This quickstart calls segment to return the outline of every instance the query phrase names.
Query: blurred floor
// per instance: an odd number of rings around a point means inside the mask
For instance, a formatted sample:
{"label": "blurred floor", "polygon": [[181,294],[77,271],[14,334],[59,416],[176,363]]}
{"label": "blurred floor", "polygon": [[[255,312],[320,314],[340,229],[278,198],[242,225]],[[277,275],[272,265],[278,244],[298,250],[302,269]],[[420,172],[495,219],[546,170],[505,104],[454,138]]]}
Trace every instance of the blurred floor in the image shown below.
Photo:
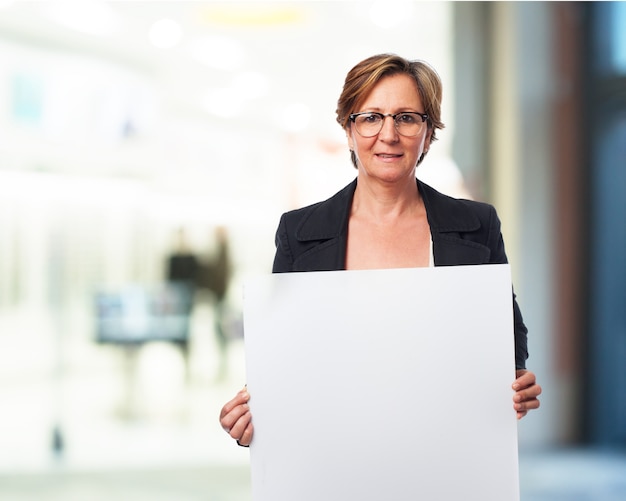
{"label": "blurred floor", "polygon": [[589,449],[564,450],[536,452],[520,452],[520,478],[522,501],[626,501],[626,451],[604,451]]}
{"label": "blurred floor", "polygon": [[[0,354],[0,450],[0,501],[96,501],[114,499],[118,501],[250,501],[249,451],[235,446],[220,427],[218,420],[219,409],[245,382],[243,343],[237,339],[231,346],[228,375],[217,381],[215,377],[217,362],[212,334],[210,313],[200,310],[190,363],[192,376],[186,380],[180,352],[168,345],[148,346],[138,359],[132,392],[124,375],[125,361],[117,351],[84,343],[65,356],[72,362],[64,372],[62,388],[54,380],[54,364],[49,364],[38,372],[28,369],[37,353],[31,346],[44,346],[45,339],[28,332],[45,332],[43,324],[26,331],[24,319],[10,324],[5,317],[0,329],[13,349]],[[521,501],[626,501],[626,454],[577,449],[553,451],[522,451],[520,455]],[[56,422],[61,424],[65,448],[60,458],[52,453],[52,430]]]}
{"label": "blurred floor", "polygon": [[[4,501],[97,501],[114,499],[121,501],[251,501],[249,471],[246,465],[217,466],[208,464],[191,466],[186,468],[154,469],[150,470],[128,469],[121,471],[78,472],[71,473],[61,470],[44,473],[0,476],[0,498]],[[580,450],[534,453],[522,453],[520,461],[521,501],[624,501],[626,497],[626,455],[621,455]]]}
{"label": "blurred floor", "polygon": [[74,473],[61,472],[32,475],[15,475],[8,477],[0,476],[0,498],[4,501],[182,501],[250,501],[249,475],[247,467],[225,466],[195,466],[183,469],[106,471]]}

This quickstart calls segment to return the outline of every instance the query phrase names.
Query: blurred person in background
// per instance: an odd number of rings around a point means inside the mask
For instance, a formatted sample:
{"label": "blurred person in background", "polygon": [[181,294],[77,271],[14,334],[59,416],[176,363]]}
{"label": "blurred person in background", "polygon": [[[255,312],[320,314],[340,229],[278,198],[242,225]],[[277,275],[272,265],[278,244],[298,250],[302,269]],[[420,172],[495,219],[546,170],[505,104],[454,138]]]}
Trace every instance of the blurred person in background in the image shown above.
{"label": "blurred person in background", "polygon": [[[348,74],[337,106],[337,120],[346,133],[352,163],[357,171],[356,179],[328,200],[282,214],[276,235],[276,252],[273,267],[274,273],[334,270],[354,270],[488,264],[508,263],[500,228],[500,222],[493,206],[485,203],[448,197],[416,178],[416,170],[436,139],[436,133],[444,127],[441,118],[442,84],[436,71],[423,61],[410,61],[392,54],[380,54],[358,63]],[[516,379],[512,384],[514,409],[519,420],[530,410],[538,408],[541,390],[533,373],[526,369],[527,349],[527,330],[514,294],[513,296]],[[221,426],[239,445],[248,446],[253,438],[253,425],[248,403],[250,396],[245,388],[223,406],[220,415]]]}
{"label": "blurred person in background", "polygon": [[198,286],[202,289],[208,290],[212,297],[214,324],[214,329],[219,355],[217,379],[221,380],[226,377],[228,370],[228,358],[229,328],[227,324],[228,317],[226,298],[232,275],[232,264],[228,231],[224,226],[217,226],[213,235],[216,245],[216,252],[205,261],[201,263]]}
{"label": "blurred person in background", "polygon": [[194,291],[198,282],[199,272],[199,261],[195,254],[191,251],[186,232],[184,228],[179,228],[175,235],[175,243],[172,252],[167,256],[166,263],[166,280],[170,283],[187,287],[192,292]]}
{"label": "blurred person in background", "polygon": [[185,317],[185,335],[174,342],[179,346],[184,359],[186,380],[189,380],[190,369],[189,364],[190,350],[189,339],[191,319],[196,299],[196,294],[200,270],[200,264],[199,260],[190,247],[186,230],[181,227],[175,232],[173,249],[166,259],[166,280],[168,287],[167,292],[174,297],[176,301],[182,304],[183,313]]}

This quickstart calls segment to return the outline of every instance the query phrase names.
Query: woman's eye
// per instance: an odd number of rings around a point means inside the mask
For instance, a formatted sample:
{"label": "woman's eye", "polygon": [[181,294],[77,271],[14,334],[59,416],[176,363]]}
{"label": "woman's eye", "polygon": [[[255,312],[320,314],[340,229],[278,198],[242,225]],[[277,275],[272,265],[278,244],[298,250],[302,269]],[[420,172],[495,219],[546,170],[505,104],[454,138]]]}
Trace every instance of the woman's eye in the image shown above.
{"label": "woman's eye", "polygon": [[396,119],[398,123],[411,124],[416,122],[416,118],[413,115],[409,114],[401,114],[396,117]]}
{"label": "woman's eye", "polygon": [[379,120],[380,122],[380,117],[378,115],[374,114],[369,114],[371,115],[363,115],[363,121],[369,123],[377,123]]}

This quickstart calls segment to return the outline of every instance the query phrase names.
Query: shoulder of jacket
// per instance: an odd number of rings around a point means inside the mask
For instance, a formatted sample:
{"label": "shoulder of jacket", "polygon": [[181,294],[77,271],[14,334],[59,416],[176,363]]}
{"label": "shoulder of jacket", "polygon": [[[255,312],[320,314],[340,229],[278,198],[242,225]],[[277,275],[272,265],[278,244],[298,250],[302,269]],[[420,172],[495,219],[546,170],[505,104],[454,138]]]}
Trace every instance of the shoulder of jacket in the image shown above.
{"label": "shoulder of jacket", "polygon": [[338,236],[343,230],[349,210],[356,185],[356,180],[348,185],[328,199],[283,213],[282,219],[284,223],[293,229],[296,239],[301,241],[330,239]]}
{"label": "shoulder of jacket", "polygon": [[473,231],[477,230],[496,213],[494,206],[485,202],[466,199],[459,199],[449,196],[438,191],[432,187],[418,180],[419,188],[423,198],[426,207],[429,223],[439,231]]}

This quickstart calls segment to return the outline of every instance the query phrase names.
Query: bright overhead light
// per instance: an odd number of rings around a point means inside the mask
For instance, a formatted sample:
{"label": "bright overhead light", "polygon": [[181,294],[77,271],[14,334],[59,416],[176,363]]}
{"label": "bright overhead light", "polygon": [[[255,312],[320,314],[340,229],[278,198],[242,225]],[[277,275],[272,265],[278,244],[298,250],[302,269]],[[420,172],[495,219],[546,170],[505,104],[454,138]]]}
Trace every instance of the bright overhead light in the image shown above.
{"label": "bright overhead light", "polygon": [[200,11],[201,17],[207,24],[241,28],[260,27],[269,27],[292,26],[304,23],[307,19],[308,13],[306,6],[294,4],[290,5],[285,2],[275,4],[262,1],[256,3],[252,2],[242,3],[235,2],[227,3],[209,3]]}
{"label": "bright overhead light", "polygon": [[265,75],[257,72],[247,71],[236,75],[233,80],[233,88],[242,95],[245,99],[256,99],[265,96],[269,92],[270,84],[268,77]]}
{"label": "bright overhead light", "polygon": [[190,45],[189,49],[192,56],[195,60],[215,69],[230,71],[239,69],[243,66],[245,59],[245,52],[241,44],[236,40],[232,38],[223,36],[210,36],[195,39]]}
{"label": "bright overhead light", "polygon": [[58,1],[46,3],[46,7],[49,17],[59,24],[83,33],[94,35],[109,35],[115,32],[118,26],[119,21],[110,5],[102,1],[96,0],[84,0],[80,2],[64,1]]}
{"label": "bright overhead light", "polygon": [[384,29],[388,29],[396,27],[411,20],[414,15],[414,7],[412,2],[400,1],[377,0],[372,5],[370,9],[370,20],[377,26]]}
{"label": "bright overhead light", "polygon": [[183,32],[179,24],[175,21],[171,19],[162,19],[153,23],[149,31],[149,38],[151,43],[157,48],[166,49],[176,46],[182,38]]}

